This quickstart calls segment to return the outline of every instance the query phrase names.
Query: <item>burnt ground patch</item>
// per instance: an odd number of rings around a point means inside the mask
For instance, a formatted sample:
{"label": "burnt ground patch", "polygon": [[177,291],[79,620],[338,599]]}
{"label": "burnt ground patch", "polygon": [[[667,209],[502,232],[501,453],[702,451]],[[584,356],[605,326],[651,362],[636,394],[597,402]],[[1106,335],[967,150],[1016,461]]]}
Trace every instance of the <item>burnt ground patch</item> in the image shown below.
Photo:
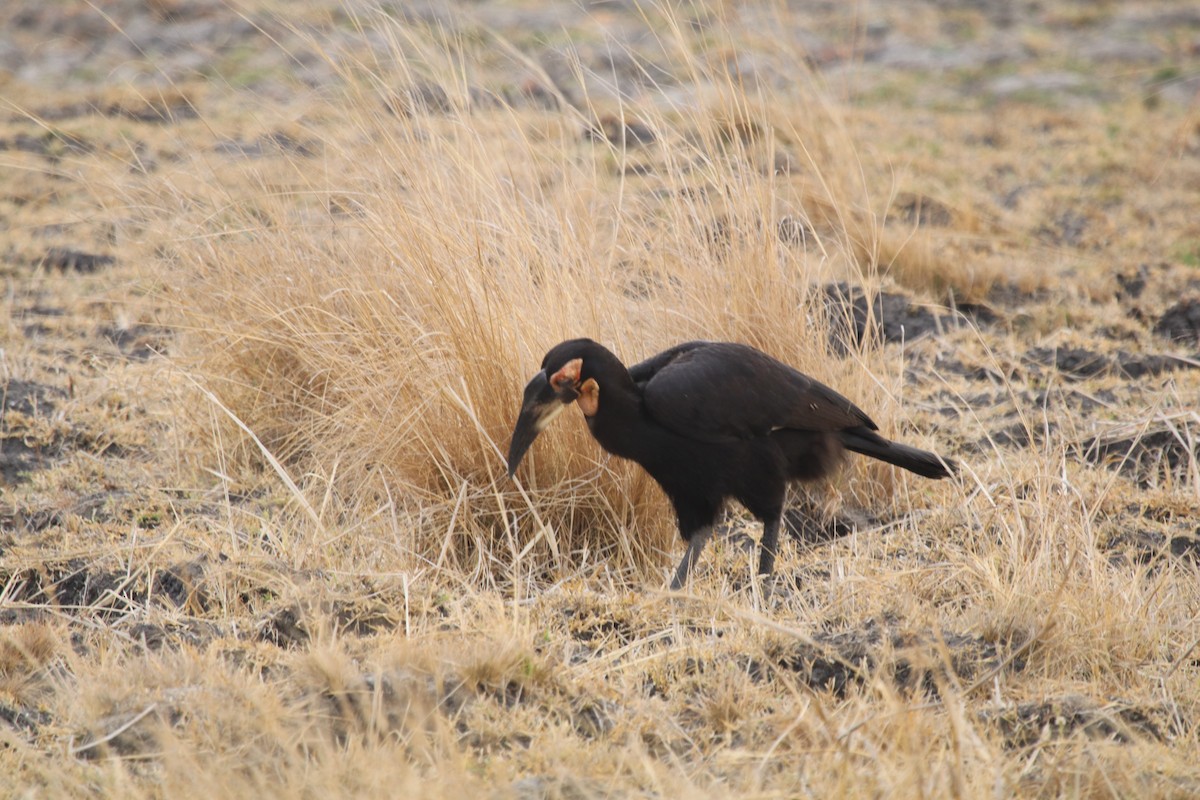
{"label": "burnt ground patch", "polygon": [[[128,497],[129,493],[119,490],[88,493],[54,505],[38,505],[24,504],[0,505],[0,521],[6,531],[13,533],[35,534],[72,522],[92,523],[109,521],[118,517],[116,509],[121,500]],[[141,523],[145,520],[128,514],[124,518]]]}
{"label": "burnt ground patch", "polygon": [[1115,469],[1134,480],[1142,488],[1166,482],[1175,483],[1187,480],[1187,476],[1200,467],[1200,440],[1186,428],[1178,428],[1166,423],[1159,423],[1133,433],[1106,434],[1085,440],[1078,448],[1084,458],[1093,463]]}
{"label": "burnt ground patch", "polygon": [[146,594],[144,590],[140,591],[123,573],[95,568],[79,558],[64,562],[43,564],[0,576],[5,584],[12,587],[9,596],[14,602],[35,606],[55,607],[80,611],[87,609],[103,615],[126,612],[134,606],[145,602]]}
{"label": "burnt ground patch", "polygon": [[1035,347],[1026,352],[1024,360],[1027,365],[1051,367],[1069,380],[1081,380],[1102,375],[1113,374],[1130,379],[1138,379],[1176,370],[1200,368],[1200,359],[1194,358],[1189,359],[1166,354],[1137,354],[1121,350],[1112,355],[1080,347],[1063,348],[1053,347]]}
{"label": "burnt ground patch", "polygon": [[306,158],[315,156],[321,149],[321,144],[313,140],[300,140],[283,131],[275,131],[250,140],[224,139],[214,144],[214,151],[222,155],[242,158],[255,159],[276,155],[285,155]]}
{"label": "burnt ground patch", "polygon": [[1156,322],[1153,327],[1154,332],[1172,341],[1193,345],[1200,345],[1200,298],[1192,297],[1184,299],[1168,308]]}
{"label": "burnt ground patch", "polygon": [[1047,701],[1024,703],[1006,708],[987,710],[980,713],[980,719],[996,728],[1002,736],[1006,746],[1012,748],[1030,747],[1050,740],[1063,739],[1077,734],[1092,739],[1106,739],[1125,744],[1141,739],[1164,740],[1164,734],[1155,719],[1156,711],[1120,702],[1100,704],[1081,697],[1068,696]]}
{"label": "burnt ground patch", "polygon": [[[177,608],[203,613],[211,609],[213,600],[209,592],[203,559],[179,562],[158,570],[140,570],[133,572],[104,569],[79,558],[11,570],[0,570],[0,584],[8,587],[7,597],[12,603],[24,606],[23,612],[35,612],[40,608],[65,610],[79,614],[114,617],[155,602],[169,608]],[[0,622],[14,621],[19,615],[0,612]]]}
{"label": "burnt ground patch", "polygon": [[843,509],[841,512],[830,514],[810,503],[797,502],[793,500],[785,510],[782,521],[784,530],[795,539],[799,546],[818,545],[848,536],[858,530],[877,527],[882,520],[861,509]]}
{"label": "burnt ground patch", "polygon": [[812,635],[813,643],[800,643],[769,653],[767,662],[752,660],[747,663],[751,677],[761,679],[776,671],[786,671],[816,690],[843,696],[852,685],[864,683],[879,674],[886,675],[900,690],[938,695],[938,686],[948,680],[973,681],[994,670],[1007,669],[1018,671],[1024,668],[1024,659],[1008,655],[1019,651],[1019,644],[1008,647],[972,634],[933,631],[901,632],[891,620],[871,620],[861,628],[835,632],[820,632]]}
{"label": "burnt ground patch", "polygon": [[931,308],[915,304],[907,295],[889,292],[875,292],[869,302],[867,294],[859,287],[840,282],[826,285],[823,289],[825,306],[830,323],[830,343],[834,351],[842,354],[868,343],[892,343],[912,340],[958,327],[959,321],[955,314],[934,312]]}
{"label": "burnt ground patch", "polygon": [[382,603],[371,601],[339,601],[323,603],[315,607],[308,607],[301,603],[291,603],[271,610],[261,615],[256,626],[255,638],[286,649],[298,648],[308,643],[316,633],[324,627],[355,636],[366,636],[397,629],[400,622],[393,609]]}
{"label": "burnt ground patch", "polygon": [[25,481],[30,473],[47,467],[61,449],[61,442],[46,439],[44,435],[33,433],[27,423],[34,418],[49,416],[59,402],[66,397],[66,392],[55,387],[16,379],[8,379],[0,393],[0,484],[11,485]]}
{"label": "burnt ground patch", "polygon": [[53,716],[44,710],[21,704],[0,701],[0,725],[6,725],[12,730],[30,738],[37,734],[41,728],[51,724],[54,720]]}
{"label": "burnt ground patch", "polygon": [[951,225],[954,219],[953,213],[948,206],[934,198],[919,194],[906,192],[898,195],[893,208],[899,219],[909,224],[925,227],[947,227]]}
{"label": "burnt ground patch", "polygon": [[27,480],[31,472],[46,468],[49,464],[49,459],[39,449],[29,446],[20,436],[0,436],[0,484],[10,486]]}
{"label": "burnt ground patch", "polygon": [[608,114],[603,115],[594,122],[587,125],[582,132],[583,140],[591,142],[608,142],[620,148],[642,146],[654,143],[657,137],[650,126],[640,121]]}
{"label": "burnt ground patch", "polygon": [[107,326],[98,332],[116,347],[126,357],[132,360],[144,361],[154,356],[166,354],[172,334],[168,329],[154,325],[137,324],[126,327]]}
{"label": "burnt ground patch", "polygon": [[80,137],[63,131],[48,130],[33,134],[27,133],[19,133],[11,137],[0,139],[0,151],[17,151],[35,154],[44,157],[53,163],[66,155],[85,155],[95,151],[95,145]]}
{"label": "burnt ground patch", "polygon": [[626,645],[633,641],[638,634],[636,627],[628,615],[618,613],[609,605],[592,606],[584,604],[563,608],[563,614],[566,619],[572,638],[590,646],[595,654],[601,653],[611,645],[618,647]]}
{"label": "burnt ground patch", "polygon": [[128,455],[135,450],[113,439],[109,433],[83,425],[72,424],[64,420],[49,421],[42,417],[32,417],[18,413],[5,416],[0,432],[0,478],[6,486],[26,482],[32,472],[51,467],[70,452],[77,451],[100,457],[119,458]]}
{"label": "burnt ground patch", "polygon": [[1194,532],[1178,529],[1166,532],[1143,526],[1132,525],[1128,528],[1114,533],[1106,538],[1101,547],[1109,553],[1110,561],[1117,565],[1128,563],[1143,565],[1155,565],[1172,558],[1200,565],[1200,526]]}
{"label": "burnt ground patch", "polygon": [[0,392],[0,405],[3,411],[16,411],[29,416],[47,415],[56,407],[57,403],[66,397],[66,392],[59,388],[29,381],[8,379]]}
{"label": "burnt ground patch", "polygon": [[46,251],[44,255],[35,262],[35,266],[58,270],[63,272],[94,273],[105,267],[112,266],[116,261],[115,257],[105,254],[99,254],[63,247],[52,247]]}
{"label": "burnt ground patch", "polygon": [[855,686],[866,685],[881,676],[902,691],[938,697],[939,687],[949,681],[970,683],[998,670],[1022,671],[1025,664],[1019,643],[1008,644],[987,640],[974,634],[943,631],[902,631],[895,620],[873,619],[858,627],[837,631],[822,631],[811,634],[811,641],[772,645],[760,656],[724,654],[712,657],[687,657],[661,673],[647,676],[645,691],[651,696],[669,696],[685,677],[703,675],[723,667],[730,660],[755,683],[764,683],[785,675],[816,690],[843,697]]}

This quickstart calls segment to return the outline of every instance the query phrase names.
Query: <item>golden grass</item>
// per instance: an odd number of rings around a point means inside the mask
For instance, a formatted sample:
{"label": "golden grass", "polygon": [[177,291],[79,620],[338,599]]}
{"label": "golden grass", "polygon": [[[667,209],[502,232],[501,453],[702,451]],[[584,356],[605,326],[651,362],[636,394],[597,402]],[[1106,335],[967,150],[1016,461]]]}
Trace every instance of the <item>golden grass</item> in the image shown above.
{"label": "golden grass", "polygon": [[[1086,257],[1038,241],[1037,229],[1063,199],[1050,190],[1026,208],[980,210],[978,149],[958,147],[894,173],[878,116],[839,105],[781,41],[774,50],[789,81],[769,89],[727,69],[741,46],[770,44],[774,31],[744,30],[718,8],[698,33],[684,11],[645,10],[680,87],[654,86],[620,103],[597,95],[557,110],[481,99],[495,75],[540,74],[519,47],[485,32],[456,39],[378,18],[348,20],[391,41],[387,58],[338,63],[340,84],[259,109],[212,86],[163,93],[167,105],[185,96],[207,110],[161,138],[154,170],[114,146],[59,166],[86,188],[86,229],[115,214],[124,263],[108,277],[36,273],[23,291],[62,302],[52,335],[67,348],[73,383],[50,418],[6,412],[4,429],[49,450],[71,440],[56,468],[36,473],[1,510],[13,520],[52,508],[58,520],[0,537],[0,774],[32,796],[659,796],[768,797],[1189,796],[1200,786],[1195,561],[1118,546],[1133,529],[1177,536],[1195,522],[1200,474],[1194,455],[1160,471],[1122,470],[1083,459],[1079,443],[1108,430],[1194,434],[1194,372],[1133,383],[1108,375],[1069,385],[1023,358],[1030,346],[1088,343],[1114,323],[1114,279]],[[804,499],[871,519],[859,532],[827,545],[784,548],[775,594],[764,599],[748,581],[751,560],[731,541],[716,542],[698,569],[694,595],[668,598],[659,589],[681,546],[664,498],[638,468],[603,455],[577,419],[564,419],[538,441],[518,482],[507,481],[503,457],[523,385],[551,344],[581,334],[601,340],[631,362],[685,338],[735,339],[759,346],[854,397],[892,436],[963,459],[962,479],[934,484],[858,462]],[[1063,293],[982,333],[967,326],[902,346],[831,349],[823,285],[837,279],[875,289],[908,286],[920,303],[977,302],[1001,285]],[[96,306],[117,329],[152,320],[171,326],[170,358],[133,363],[93,345]],[[50,368],[13,322],[6,333],[5,370],[49,383]],[[594,121],[647,126],[655,140],[638,146],[583,135]],[[949,211],[944,229],[905,221],[901,208],[913,198],[934,199]],[[7,197],[28,200],[31,226],[54,212],[49,190],[20,184]],[[1013,429],[1032,434],[1031,446],[990,448],[985,441]],[[1158,348],[1131,322],[1120,347]],[[89,135],[120,139],[119,125],[106,118]],[[1153,243],[1137,236],[1122,253],[1139,258]],[[1008,109],[1010,136],[1035,123]],[[1107,403],[1104,413],[1081,412],[1081,394]],[[413,104],[412,85],[437,108]],[[236,158],[218,142],[253,150]]]}

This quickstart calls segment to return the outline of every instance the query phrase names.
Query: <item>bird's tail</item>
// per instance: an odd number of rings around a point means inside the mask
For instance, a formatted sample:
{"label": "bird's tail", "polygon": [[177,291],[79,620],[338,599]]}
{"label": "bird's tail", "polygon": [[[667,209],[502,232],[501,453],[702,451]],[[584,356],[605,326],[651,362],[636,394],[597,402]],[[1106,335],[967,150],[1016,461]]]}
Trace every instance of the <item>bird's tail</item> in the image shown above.
{"label": "bird's tail", "polygon": [[952,475],[957,469],[957,464],[950,459],[941,457],[934,453],[887,440],[865,427],[857,427],[839,431],[840,440],[846,449],[892,464],[927,478],[940,479]]}

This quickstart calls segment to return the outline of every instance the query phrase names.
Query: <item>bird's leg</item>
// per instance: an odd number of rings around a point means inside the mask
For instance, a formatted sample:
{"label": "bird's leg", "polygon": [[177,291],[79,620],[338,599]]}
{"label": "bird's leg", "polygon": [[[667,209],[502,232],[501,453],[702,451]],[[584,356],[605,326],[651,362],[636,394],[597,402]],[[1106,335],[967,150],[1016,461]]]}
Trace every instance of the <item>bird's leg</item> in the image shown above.
{"label": "bird's leg", "polygon": [[670,586],[672,591],[679,591],[686,585],[691,568],[698,559],[712,533],[712,526],[705,526],[695,531],[687,543],[687,548],[683,557],[678,566]]}
{"label": "bird's leg", "polygon": [[778,544],[778,537],[780,526],[780,516],[774,516],[765,521],[760,547],[760,556],[758,574],[768,576],[773,573]]}

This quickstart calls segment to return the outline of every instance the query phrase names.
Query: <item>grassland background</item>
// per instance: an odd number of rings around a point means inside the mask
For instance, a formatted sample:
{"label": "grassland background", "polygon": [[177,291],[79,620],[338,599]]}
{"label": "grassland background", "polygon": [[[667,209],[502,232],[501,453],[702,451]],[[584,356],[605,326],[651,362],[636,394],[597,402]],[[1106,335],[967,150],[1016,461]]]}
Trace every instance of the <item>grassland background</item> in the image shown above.
{"label": "grassland background", "polygon": [[[1200,17],[1188,3],[534,4],[157,3],[8,3],[0,15],[0,269],[6,280],[0,460],[0,796],[690,796],[1193,796],[1200,791],[1200,469],[1197,464],[1200,326]],[[800,493],[772,596],[756,594],[737,534],[759,532],[736,508],[686,598],[661,591],[680,546],[666,502],[638,469],[603,456],[574,417],[541,438],[516,484],[505,479],[503,454],[523,384],[551,344],[577,334],[601,339],[632,362],[682,338],[736,339],[764,348],[854,397],[891,435],[960,459],[962,479],[934,484],[857,461],[827,485]]]}

